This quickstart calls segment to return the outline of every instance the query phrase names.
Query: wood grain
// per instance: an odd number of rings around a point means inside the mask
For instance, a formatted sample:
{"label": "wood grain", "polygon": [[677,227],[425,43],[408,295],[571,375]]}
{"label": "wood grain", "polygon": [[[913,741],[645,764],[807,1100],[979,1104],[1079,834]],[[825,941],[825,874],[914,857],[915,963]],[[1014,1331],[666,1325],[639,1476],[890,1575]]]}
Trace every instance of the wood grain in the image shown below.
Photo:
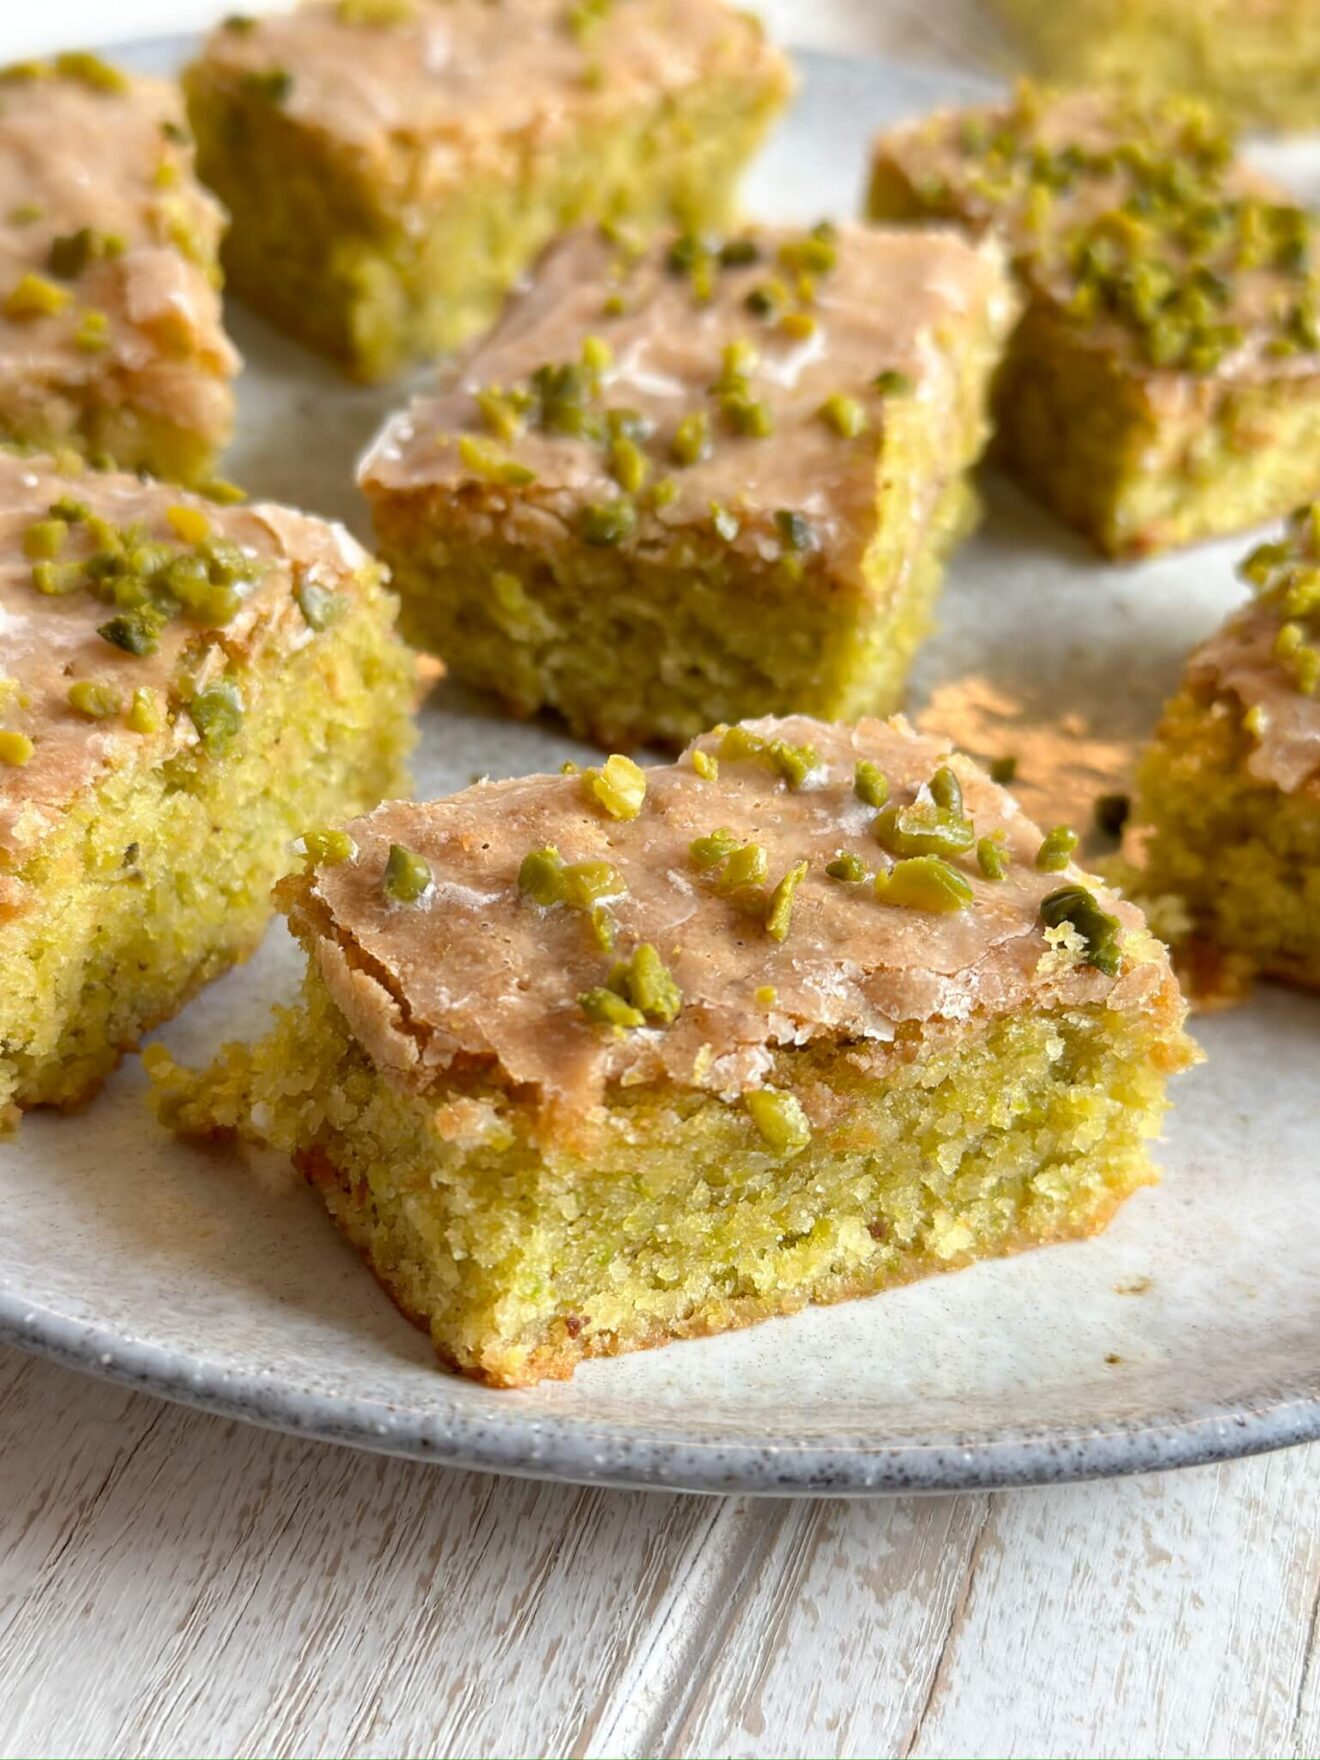
{"label": "wood grain", "polygon": [[493,1479],[356,1454],[166,1406],[7,1351],[0,1358],[0,1755],[243,1756],[759,1755],[1311,1755],[1320,1750],[1320,1449],[1159,1478],[988,1496],[805,1504],[612,1493]]}

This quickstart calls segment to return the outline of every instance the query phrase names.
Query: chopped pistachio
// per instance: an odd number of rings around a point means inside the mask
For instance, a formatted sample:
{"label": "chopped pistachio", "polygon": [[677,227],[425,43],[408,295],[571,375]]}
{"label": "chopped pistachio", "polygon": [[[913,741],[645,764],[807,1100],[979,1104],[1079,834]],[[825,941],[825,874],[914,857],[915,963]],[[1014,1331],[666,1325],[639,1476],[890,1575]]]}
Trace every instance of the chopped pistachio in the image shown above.
{"label": "chopped pistachio", "polygon": [[149,687],[134,688],[127,717],[127,724],[132,731],[146,735],[159,731],[164,722],[164,715],[158,694]]}
{"label": "chopped pistachio", "polygon": [[90,517],[90,510],[86,504],[68,496],[64,496],[52,503],[48,510],[51,517],[61,520],[68,524],[77,524],[87,521]]}
{"label": "chopped pistachio", "polygon": [[723,541],[731,543],[738,537],[741,528],[739,519],[732,511],[718,503],[712,502],[710,506],[712,521],[716,533]]}
{"label": "chopped pistachio", "polygon": [[1090,891],[1078,884],[1058,889],[1046,897],[1040,906],[1042,920],[1049,929],[1068,923],[1084,938],[1088,963],[1109,976],[1116,976],[1120,965],[1120,924],[1117,918],[1104,911]]}
{"label": "chopped pistachio", "polygon": [[605,859],[586,859],[568,865],[563,871],[563,883],[566,902],[575,908],[587,911],[605,899],[619,896],[626,892],[626,885],[618,869]]}
{"label": "chopped pistachio", "polygon": [[347,831],[335,828],[309,830],[302,838],[303,852],[308,863],[327,866],[340,865],[352,859],[356,852],[355,842]]}
{"label": "chopped pistachio", "polygon": [[744,726],[736,725],[726,729],[721,737],[720,756],[729,761],[757,761],[778,772],[793,790],[801,788],[818,764],[818,753],[808,745],[797,746],[781,739],[767,740]]}
{"label": "chopped pistachio", "polygon": [[187,545],[202,545],[212,535],[210,522],[204,511],[189,505],[180,503],[169,506],[166,511],[167,522],[178,537]]}
{"label": "chopped pistachio", "polygon": [[613,363],[613,351],[610,345],[604,338],[593,334],[586,337],[582,345],[581,356],[582,365],[592,374],[597,375],[606,372]]}
{"label": "chopped pistachio", "polygon": [[526,466],[505,456],[488,443],[473,435],[461,435],[458,442],[459,458],[465,469],[478,478],[515,487],[524,487],[536,480],[536,473]]}
{"label": "chopped pistachio", "polygon": [[634,503],[626,499],[617,499],[612,502],[588,505],[581,510],[579,528],[583,541],[589,545],[599,547],[615,546],[634,536],[637,526],[637,515]]}
{"label": "chopped pistachio", "polygon": [[338,0],[337,15],[340,22],[352,26],[387,28],[413,22],[417,15],[416,0]]}
{"label": "chopped pistachio", "polygon": [[817,538],[811,524],[800,512],[780,508],[774,515],[775,527],[783,544],[794,553],[804,553],[817,549]]}
{"label": "chopped pistachio", "polygon": [[193,696],[186,707],[206,752],[214,754],[224,750],[238,734],[242,727],[244,704],[240,689],[231,679],[220,679],[206,685]]}
{"label": "chopped pistachio", "polygon": [[677,498],[680,492],[678,482],[671,476],[666,476],[655,483],[649,493],[649,498],[652,506],[658,509],[671,505]]}
{"label": "chopped pistachio", "polygon": [[629,961],[617,963],[610,973],[608,988],[621,996],[647,1020],[669,1025],[677,1017],[682,1005],[682,992],[654,946],[644,942],[635,949]]}
{"label": "chopped pistachio", "polygon": [[874,885],[877,897],[885,904],[935,913],[948,914],[967,908],[973,901],[973,889],[963,874],[949,862],[939,855],[922,855],[900,860],[890,869],[877,875]]}
{"label": "chopped pistachio", "polygon": [[624,491],[630,495],[635,495],[643,488],[651,467],[645,455],[634,439],[622,434],[614,439],[611,446],[610,459],[611,473]]}
{"label": "chopped pistachio", "polygon": [[774,431],[773,416],[768,404],[764,400],[756,399],[739,392],[731,392],[721,397],[721,408],[733,431],[743,437],[760,439],[769,437]]}
{"label": "chopped pistachio", "polygon": [[980,838],[976,845],[976,854],[979,868],[985,879],[996,882],[1001,881],[1006,877],[1008,864],[1004,833],[996,832]]}
{"label": "chopped pistachio", "polygon": [[961,817],[964,811],[963,791],[955,772],[947,765],[936,770],[929,785],[931,797],[940,809]]}
{"label": "chopped pistachio", "polygon": [[855,438],[865,430],[867,423],[865,411],[855,398],[836,392],[828,397],[818,411],[819,418],[840,437],[848,439]]}
{"label": "chopped pistachio", "polygon": [[689,847],[689,856],[694,866],[703,870],[716,866],[727,858],[738,845],[738,839],[731,830],[720,828],[708,835],[694,840]]}
{"label": "chopped pistachio", "polygon": [[11,290],[4,303],[4,314],[11,319],[22,320],[57,314],[68,305],[72,297],[69,290],[39,274],[30,271],[23,274]]}
{"label": "chopped pistachio", "polygon": [[55,597],[65,596],[77,590],[82,585],[82,573],[77,563],[59,563],[43,559],[34,563],[32,571],[33,584],[37,591],[46,596]]}
{"label": "chopped pistachio", "polygon": [[319,633],[331,626],[341,614],[344,608],[344,601],[339,594],[315,581],[304,572],[296,581],[293,590],[293,597],[308,627]]}
{"label": "chopped pistachio", "polygon": [[975,841],[974,826],[966,817],[938,806],[934,801],[926,802],[918,800],[905,807],[892,803],[879,811],[872,828],[876,839],[891,855],[907,858],[926,856],[951,856],[971,849]]}
{"label": "chopped pistachio", "polygon": [[18,730],[0,730],[0,763],[14,767],[23,767],[29,763],[35,751],[35,745],[30,736]]}
{"label": "chopped pistachio", "polygon": [[789,869],[773,889],[767,906],[766,923],[767,932],[775,941],[783,942],[789,933],[795,891],[808,873],[809,863],[803,859]]}
{"label": "chopped pistachio", "polygon": [[807,1148],[811,1140],[810,1124],[800,1103],[794,1095],[770,1088],[761,1088],[745,1095],[745,1104],[755,1126],[766,1145],[777,1154],[787,1157],[797,1155]]}
{"label": "chopped pistachio", "polygon": [[718,779],[719,767],[717,758],[702,748],[696,746],[692,752],[692,766],[697,775],[707,781],[714,781]]}
{"label": "chopped pistachio", "polygon": [[885,805],[889,796],[888,778],[872,760],[862,759],[856,765],[854,775],[854,794],[863,804],[878,809]]}
{"label": "chopped pistachio", "polygon": [[721,245],[718,255],[721,268],[738,268],[751,266],[761,260],[761,250],[755,239],[748,234],[728,239]]}
{"label": "chopped pistachio", "polygon": [[1076,833],[1065,825],[1059,825],[1047,833],[1036,855],[1035,866],[1040,872],[1061,872],[1067,868],[1079,841]]}
{"label": "chopped pistachio", "polygon": [[128,91],[130,83],[126,75],[99,56],[90,52],[74,50],[61,53],[55,57],[54,66],[60,76],[76,80],[92,89],[111,94],[121,94]]}
{"label": "chopped pistachio", "polygon": [[877,374],[872,382],[875,390],[883,396],[896,396],[910,394],[913,389],[913,382],[907,374],[894,369],[887,369]]}
{"label": "chopped pistachio", "polygon": [[622,996],[610,989],[601,985],[578,995],[578,1003],[588,1020],[599,1025],[606,1025],[620,1029],[635,1029],[646,1025],[645,1016]]}
{"label": "chopped pistachio", "polygon": [[818,321],[811,313],[804,311],[791,311],[783,314],[779,320],[779,330],[794,341],[804,341],[814,336],[819,327]]}
{"label": "chopped pistachio", "polygon": [[396,903],[413,904],[421,900],[431,887],[433,878],[431,866],[424,857],[396,842],[391,842],[389,849],[382,880],[384,894]]}
{"label": "chopped pistachio", "polygon": [[114,616],[104,624],[100,625],[97,632],[105,641],[129,654],[140,657],[154,653],[159,645],[159,634],[165,620],[162,614],[153,606],[143,604]]}
{"label": "chopped pistachio", "polygon": [[542,908],[548,909],[565,902],[567,892],[563,860],[557,849],[551,846],[530,851],[523,859],[518,872],[517,883],[520,892]]}
{"label": "chopped pistachio", "polygon": [[1131,810],[1131,799],[1126,793],[1104,793],[1096,799],[1093,810],[1096,827],[1105,836],[1116,839],[1120,836],[1128,820]]}
{"label": "chopped pistachio", "polygon": [[758,1006],[766,1009],[774,1007],[778,998],[777,987],[770,985],[761,985],[754,992],[754,1000]]}
{"label": "chopped pistachio", "polygon": [[8,211],[7,220],[11,225],[22,226],[33,224],[42,219],[45,211],[39,204],[27,202],[16,205]]}
{"label": "chopped pistachio", "polygon": [[110,324],[108,314],[97,308],[87,308],[81,313],[74,334],[74,346],[87,353],[99,352],[110,345]]}
{"label": "chopped pistachio", "polygon": [[672,460],[681,466],[692,466],[708,456],[710,449],[709,419],[705,411],[695,411],[684,417],[679,423],[674,433],[670,449]]}
{"label": "chopped pistachio", "polygon": [[68,527],[65,522],[52,518],[35,521],[26,528],[23,539],[24,554],[31,560],[51,560],[58,557],[68,537]]}
{"label": "chopped pistachio", "polygon": [[67,694],[69,704],[77,713],[93,720],[107,719],[119,714],[123,707],[122,693],[113,686],[99,680],[79,680],[70,685]]}
{"label": "chopped pistachio", "polygon": [[609,816],[621,820],[636,819],[642,808],[647,788],[646,773],[633,760],[622,754],[612,754],[599,770],[589,769],[582,772],[582,785],[588,800],[602,807]]}
{"label": "chopped pistachio", "polygon": [[990,777],[996,783],[1003,786],[1010,785],[1016,778],[1018,767],[1018,758],[1010,754],[993,759],[989,766]]}
{"label": "chopped pistachio", "polygon": [[93,228],[84,226],[70,233],[55,236],[48,249],[47,265],[52,274],[64,280],[78,279],[92,262],[119,257],[126,247],[126,242],[120,234],[99,232]]}
{"label": "chopped pistachio", "polygon": [[614,949],[617,937],[617,925],[610,911],[603,904],[589,908],[588,921],[593,940],[602,952],[610,952]]}
{"label": "chopped pistachio", "polygon": [[719,890],[726,895],[731,896],[763,886],[768,877],[768,853],[764,845],[757,842],[749,842],[733,849],[725,859],[719,881]]}
{"label": "chopped pistachio", "polygon": [[864,883],[870,876],[870,871],[860,857],[850,852],[841,852],[826,865],[825,872],[831,878],[842,883],[853,885]]}
{"label": "chopped pistachio", "polygon": [[236,505],[245,501],[247,497],[243,489],[229,480],[217,477],[207,479],[198,485],[197,492],[207,499],[218,505]]}
{"label": "chopped pistachio", "polygon": [[503,392],[493,388],[482,388],[475,393],[474,399],[485,424],[495,436],[507,444],[515,440],[522,431],[530,399],[520,394]]}

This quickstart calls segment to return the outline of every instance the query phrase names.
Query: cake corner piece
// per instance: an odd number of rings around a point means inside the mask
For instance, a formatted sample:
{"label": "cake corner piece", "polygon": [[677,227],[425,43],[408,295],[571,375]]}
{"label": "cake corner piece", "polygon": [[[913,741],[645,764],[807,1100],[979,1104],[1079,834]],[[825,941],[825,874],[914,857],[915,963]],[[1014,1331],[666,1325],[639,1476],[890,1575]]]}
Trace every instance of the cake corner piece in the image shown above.
{"label": "cake corner piece", "polygon": [[875,146],[867,207],[872,217],[936,220],[1002,236],[1015,259],[1027,303],[996,394],[996,455],[1027,489],[1110,556],[1130,560],[1277,518],[1320,491],[1320,320],[1314,222],[1305,209],[1235,156],[1231,137],[1201,105],[1186,99],[1143,100],[1113,91],[1052,91],[1023,82],[1009,102],[939,113],[881,135]]}
{"label": "cake corner piece", "polygon": [[1134,815],[1132,885],[1169,918],[1168,933],[1201,1001],[1232,1000],[1242,993],[1244,979],[1256,972],[1320,990],[1320,503],[1295,514],[1281,538],[1255,548],[1242,567],[1254,598],[1194,651],[1141,761]]}
{"label": "cake corner piece", "polygon": [[476,0],[315,0],[288,12],[230,19],[215,29],[184,77],[203,175],[231,211],[225,258],[235,288],[289,333],[335,358],[356,378],[379,381],[459,344],[491,324],[511,287],[548,241],[574,222],[599,219],[643,232],[670,223],[701,230],[728,222],[738,176],[792,92],[792,70],[755,19],[717,0],[511,0],[497,8]]}
{"label": "cake corner piece", "polygon": [[416,665],[393,631],[395,607],[378,567],[341,528],[272,505],[218,507],[181,489],[0,451],[0,1103],[10,1123],[28,1106],[82,1104],[145,1030],[174,1013],[197,988],[252,952],[271,915],[270,886],[295,860],[290,843],[310,827],[363,810],[405,786]]}
{"label": "cake corner piece", "polygon": [[179,93],[167,82],[130,75],[86,52],[70,52],[0,69],[0,437],[37,453],[68,449],[101,463],[194,485],[207,483],[232,432],[238,358],[223,329],[218,255],[224,212],[197,180]]}
{"label": "cake corner piece", "polygon": [[281,900],[309,958],[303,997],[256,1049],[231,1046],[199,1077],[157,1051],[151,1067],[161,1119],[182,1134],[240,1133],[290,1153],[403,1312],[426,1327],[443,1362],[497,1387],[568,1375],[583,1360],[709,1334],[1103,1228],[1126,1197],[1154,1178],[1146,1147],[1161,1125],[1167,1077],[1194,1060],[1175,977],[1138,911],[1072,865],[1067,835],[1043,835],[975,765],[896,720],[835,727],[800,717],[733,726],[702,737],[674,763],[643,771],[621,756],[583,773],[484,784],[432,804],[392,803],[353,823],[334,850],[282,883]]}

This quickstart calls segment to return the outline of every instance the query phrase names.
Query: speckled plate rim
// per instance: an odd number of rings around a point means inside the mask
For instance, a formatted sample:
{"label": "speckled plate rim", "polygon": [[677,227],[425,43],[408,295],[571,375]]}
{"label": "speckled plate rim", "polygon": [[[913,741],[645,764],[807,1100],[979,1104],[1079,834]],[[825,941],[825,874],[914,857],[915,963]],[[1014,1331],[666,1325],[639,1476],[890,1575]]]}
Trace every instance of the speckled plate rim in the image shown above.
{"label": "speckled plate rim", "polygon": [[1297,1387],[1239,1396],[1150,1418],[1081,1428],[1063,1426],[958,1434],[894,1445],[857,1436],[826,1447],[770,1437],[742,1443],[642,1434],[518,1411],[502,1418],[497,1408],[477,1416],[453,1410],[424,1415],[384,1402],[327,1396],[154,1346],[104,1328],[41,1310],[0,1291],[0,1341],[115,1383],[198,1409],[313,1439],[455,1467],[607,1487],[771,1496],[853,1496],[971,1491],[1059,1483],[1208,1464],[1320,1440],[1320,1375]]}
{"label": "speckled plate rim", "polygon": [[[1060,1483],[1208,1464],[1320,1440],[1320,1368],[1296,1382],[1246,1389],[1213,1400],[1095,1425],[1004,1426],[892,1443],[863,1434],[842,1435],[826,1446],[775,1434],[739,1441],[618,1427],[516,1409],[501,1412],[499,1393],[479,1412],[444,1406],[424,1413],[388,1401],[336,1396],[143,1341],[122,1331],[57,1313],[0,1288],[0,1342],[95,1377],[189,1407],[294,1435],[464,1469],[608,1487],[765,1496],[850,1496],[946,1493]],[[177,56],[187,39],[177,36],[115,43],[107,52],[147,67]],[[798,51],[802,64],[848,64],[855,78],[867,61],[920,81],[937,70],[887,59]],[[994,89],[983,73],[937,71],[976,92]]]}

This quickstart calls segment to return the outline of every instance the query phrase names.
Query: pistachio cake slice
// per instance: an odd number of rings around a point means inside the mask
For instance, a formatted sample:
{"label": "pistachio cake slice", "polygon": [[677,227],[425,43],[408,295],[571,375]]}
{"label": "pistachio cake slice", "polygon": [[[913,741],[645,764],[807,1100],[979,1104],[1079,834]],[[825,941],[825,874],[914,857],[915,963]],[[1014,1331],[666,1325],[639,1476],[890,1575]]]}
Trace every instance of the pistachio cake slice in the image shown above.
{"label": "pistachio cake slice", "polygon": [[868,202],[873,219],[928,218],[1000,234],[1013,252],[1027,304],[996,393],[998,456],[1026,487],[1111,556],[1134,557],[1276,518],[1320,491],[1320,330],[1313,221],[1286,194],[1235,159],[1231,140],[1199,105],[1186,101],[1142,102],[1113,93],[1059,93],[1023,86],[1008,105],[940,114],[899,128],[877,142]]}
{"label": "pistachio cake slice", "polygon": [[271,885],[295,861],[290,842],[310,824],[363,810],[404,787],[416,666],[392,629],[396,607],[378,568],[343,530],[276,506],[215,508],[199,498],[124,475],[62,472],[48,460],[0,454],[0,1116],[13,1123],[16,1108],[83,1101],[148,1026],[174,1013],[191,992],[251,951],[269,919]]}
{"label": "pistachio cake slice", "polygon": [[314,859],[279,892],[309,962],[302,1000],[255,1050],[233,1045],[199,1078],[154,1048],[150,1066],[163,1119],[182,1133],[244,1132],[290,1153],[403,1311],[427,1328],[443,1361],[497,1386],[571,1374],[576,1363],[860,1295],[978,1259],[1095,1233],[1152,1173],[1145,1145],[1160,1127],[1167,1076],[1192,1060],[1181,998],[1164,950],[1135,910],[1071,864],[1072,834],[1039,831],[975,765],[897,720],[846,727],[790,717],[713,731],[671,765],[644,771],[621,755],[583,773],[484,784],[428,805],[391,804],[314,843]]}
{"label": "pistachio cake slice", "polygon": [[1282,540],[1256,548],[1243,567],[1255,599],[1191,654],[1181,687],[1169,704],[1140,766],[1133,841],[1139,870],[1132,883],[1159,904],[1173,940],[1184,943],[1188,966],[1201,990],[1229,989],[1243,967],[1320,989],[1320,504],[1297,513]]}
{"label": "pistachio cake slice", "polygon": [[0,438],[37,450],[69,449],[118,466],[196,485],[208,479],[233,427],[232,383],[240,362],[222,328],[218,250],[224,212],[196,180],[179,93],[164,82],[130,77],[87,53],[73,53],[0,70]]}
{"label": "pistachio cake slice", "polygon": [[955,236],[823,226],[809,232],[754,228],[718,241],[683,235],[635,256],[585,230],[551,249],[530,286],[445,385],[388,423],[360,474],[402,603],[405,634],[523,714],[548,706],[605,746],[651,740],[679,744],[715,722],[790,711],[845,718],[898,706],[914,650],[929,624],[945,555],[970,521],[974,501],[965,476],[986,441],[988,386],[1016,309],[999,251]]}
{"label": "pistachio cake slice", "polygon": [[184,77],[202,173],[233,214],[225,258],[235,290],[291,334],[334,357],[355,377],[374,381],[457,344],[490,324],[511,287],[550,238],[579,220],[606,220],[641,231],[666,223],[705,228],[727,222],[738,176],[790,94],[790,70],[753,18],[712,0],[316,0],[289,13],[225,21]]}
{"label": "pistachio cake slice", "polygon": [[993,0],[1043,77],[1077,86],[1105,85],[1155,96],[1190,92],[1243,126],[1307,129],[1320,125],[1320,15],[1313,0],[1067,0]]}

